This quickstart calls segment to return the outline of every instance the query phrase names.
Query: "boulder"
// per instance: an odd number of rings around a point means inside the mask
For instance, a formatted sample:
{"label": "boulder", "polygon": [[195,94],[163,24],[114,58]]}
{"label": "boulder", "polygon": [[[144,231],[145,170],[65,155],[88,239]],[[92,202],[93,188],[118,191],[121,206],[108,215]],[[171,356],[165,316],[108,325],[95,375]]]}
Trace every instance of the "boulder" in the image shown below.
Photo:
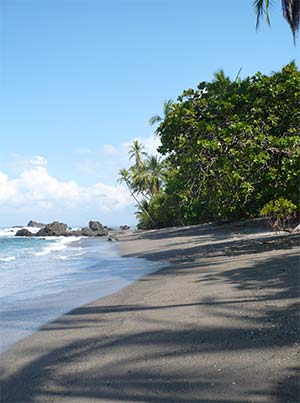
{"label": "boulder", "polygon": [[67,236],[72,235],[67,229],[67,225],[63,223],[57,222],[59,221],[55,221],[51,223],[46,225],[42,228],[36,233],[36,236]]}
{"label": "boulder", "polygon": [[121,227],[120,225],[120,230],[129,230],[130,228],[130,226],[126,225],[122,225]]}
{"label": "boulder", "polygon": [[35,235],[33,234],[28,230],[24,228],[19,230],[18,230],[15,235],[16,236],[24,236],[29,237]]}
{"label": "boulder", "polygon": [[82,228],[81,232],[83,236],[94,237],[104,236],[108,235],[108,230],[104,228],[97,230],[97,231],[87,227],[83,227],[85,228]]}
{"label": "boulder", "polygon": [[88,227],[83,227],[81,231],[82,235],[85,236],[94,236],[94,231],[93,231]]}
{"label": "boulder", "polygon": [[101,229],[103,230],[95,231],[94,230],[95,235],[93,235],[99,237],[103,236],[107,236],[108,234],[108,230],[106,229]]}
{"label": "boulder", "polygon": [[93,231],[102,231],[104,228],[102,224],[98,221],[89,221],[89,228]]}
{"label": "boulder", "polygon": [[72,236],[82,236],[82,230],[80,229],[78,230],[69,230],[67,233],[67,235]]}
{"label": "boulder", "polygon": [[46,224],[41,223],[31,220],[30,220],[27,225],[27,227],[32,227],[41,228],[45,227]]}

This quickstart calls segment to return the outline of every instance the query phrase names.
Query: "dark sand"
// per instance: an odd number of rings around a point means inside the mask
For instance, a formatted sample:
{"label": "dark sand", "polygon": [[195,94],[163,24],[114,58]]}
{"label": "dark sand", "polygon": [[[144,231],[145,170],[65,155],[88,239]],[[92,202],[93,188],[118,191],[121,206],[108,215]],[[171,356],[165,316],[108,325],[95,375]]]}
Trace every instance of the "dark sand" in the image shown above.
{"label": "dark sand", "polygon": [[1,356],[1,371],[2,379],[1,402],[86,402],[224,403],[276,402],[285,403],[296,403],[300,401],[296,370],[299,363],[299,311],[296,306],[299,301],[299,235],[263,234],[258,222],[226,226],[209,225],[130,233],[121,236],[118,244],[124,255],[145,257],[149,259],[170,261],[170,266],[144,278],[119,292],[77,309],[42,328],[39,332],[19,343]]}

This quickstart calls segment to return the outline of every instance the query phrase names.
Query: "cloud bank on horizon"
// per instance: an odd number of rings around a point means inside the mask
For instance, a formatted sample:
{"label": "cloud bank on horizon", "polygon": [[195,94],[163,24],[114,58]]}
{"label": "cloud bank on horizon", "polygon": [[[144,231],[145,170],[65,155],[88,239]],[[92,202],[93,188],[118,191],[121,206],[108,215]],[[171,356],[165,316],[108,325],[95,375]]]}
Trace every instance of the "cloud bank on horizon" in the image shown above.
{"label": "cloud bank on horizon", "polygon": [[[66,220],[71,220],[71,224],[84,224],[85,220],[99,217],[107,224],[123,224],[129,220],[130,225],[135,221],[133,213],[134,209],[134,203],[127,188],[123,185],[117,184],[118,169],[122,168],[128,161],[128,149],[134,140],[122,143],[119,147],[107,144],[102,147],[103,155],[117,168],[114,173],[114,178],[107,177],[108,181],[116,184],[108,184],[101,181],[96,181],[89,185],[81,184],[74,178],[64,180],[49,174],[47,157],[39,155],[27,158],[23,156],[15,154],[15,161],[19,171],[17,177],[11,177],[5,172],[0,170],[0,207],[4,215],[16,218],[12,223],[0,223],[0,227],[8,225],[24,225],[26,222],[20,222],[21,218],[51,221],[55,219]],[[160,141],[153,136],[140,140],[145,146],[146,153],[154,154]],[[93,165],[93,156],[90,155],[90,166],[96,169],[105,164],[105,159]],[[80,153],[86,156],[92,152],[88,149],[81,149]],[[79,166],[79,170],[83,168]]]}

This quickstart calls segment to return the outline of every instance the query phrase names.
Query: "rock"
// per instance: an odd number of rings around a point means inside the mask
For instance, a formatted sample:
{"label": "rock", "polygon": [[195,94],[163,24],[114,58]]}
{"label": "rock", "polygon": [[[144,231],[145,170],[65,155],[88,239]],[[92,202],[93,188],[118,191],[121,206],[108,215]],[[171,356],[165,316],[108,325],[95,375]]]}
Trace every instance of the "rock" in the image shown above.
{"label": "rock", "polygon": [[85,236],[94,236],[94,230],[93,232],[90,228],[86,227],[83,227],[81,231],[82,235]]}
{"label": "rock", "polygon": [[28,230],[24,228],[19,230],[18,230],[15,235],[16,236],[24,236],[29,237],[35,235],[33,234]]}
{"label": "rock", "polygon": [[82,231],[81,229],[79,230],[71,230],[67,232],[67,235],[72,236],[82,236],[83,234],[82,235]]}
{"label": "rock", "polygon": [[83,228],[82,228],[81,232],[83,236],[92,237],[97,237],[104,236],[108,235],[108,230],[104,228],[101,229],[96,231],[97,230],[92,230],[91,228],[85,227]]}
{"label": "rock", "polygon": [[104,228],[102,224],[98,221],[89,221],[89,228],[93,231],[102,231]]}
{"label": "rock", "polygon": [[119,227],[121,231],[122,230],[129,230],[130,228],[131,227],[127,225],[123,225]]}
{"label": "rock", "polygon": [[36,234],[36,236],[68,236],[73,235],[67,229],[67,225],[63,223],[57,222],[59,221],[55,221],[51,223],[44,226],[46,227],[40,229]]}
{"label": "rock", "polygon": [[107,236],[108,234],[108,230],[103,228],[102,230],[96,231],[95,232],[95,236]]}
{"label": "rock", "polygon": [[109,241],[117,241],[118,239],[115,234],[110,234],[107,239]]}
{"label": "rock", "polygon": [[45,227],[46,224],[41,223],[31,220],[30,220],[27,225],[27,227],[32,227],[41,228]]}
{"label": "rock", "polygon": [[94,231],[87,227],[83,227],[85,228],[82,228],[81,232],[83,236],[94,236],[92,237],[100,236],[104,236],[108,235],[108,230],[104,228],[100,229],[102,230]]}

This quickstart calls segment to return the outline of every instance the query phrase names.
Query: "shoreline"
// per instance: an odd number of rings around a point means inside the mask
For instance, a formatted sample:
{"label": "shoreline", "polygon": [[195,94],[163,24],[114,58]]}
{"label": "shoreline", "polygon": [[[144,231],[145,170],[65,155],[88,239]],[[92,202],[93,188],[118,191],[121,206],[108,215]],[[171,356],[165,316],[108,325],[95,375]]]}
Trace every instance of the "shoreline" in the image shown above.
{"label": "shoreline", "polygon": [[[135,258],[126,259],[121,257],[115,243],[109,242],[102,238],[80,238],[50,237],[51,241],[32,252],[32,260],[31,265],[27,264],[32,271],[32,281],[25,283],[23,288],[19,287],[15,299],[8,294],[8,300],[3,296],[1,297],[2,303],[0,310],[0,354],[9,350],[17,343],[36,333],[44,326],[80,307],[88,304],[93,301],[114,293],[134,282],[142,276],[149,274],[156,269],[153,262],[141,262]],[[23,260],[19,257],[14,262],[13,274],[7,280],[2,283],[4,295],[7,284],[16,282],[20,282],[31,274],[19,263]],[[42,265],[44,270],[34,272]],[[23,278],[17,273],[23,271]],[[25,286],[32,287],[28,292]],[[55,281],[55,290],[51,285]],[[38,286],[33,286],[34,282],[38,282]],[[6,269],[4,275],[10,270]]]}
{"label": "shoreline", "polygon": [[235,225],[218,226],[213,224],[148,231],[133,231],[121,234],[117,245],[123,256],[138,257],[169,262],[171,265],[144,277],[116,293],[94,301],[74,310],[41,328],[39,332],[24,340],[2,355],[2,373],[3,383],[1,401],[26,402],[207,402],[295,402],[298,397],[297,382],[294,369],[297,364],[299,323],[296,316],[299,276],[294,272],[300,267],[296,248],[299,243],[298,235],[264,233],[257,224],[239,223]]}

